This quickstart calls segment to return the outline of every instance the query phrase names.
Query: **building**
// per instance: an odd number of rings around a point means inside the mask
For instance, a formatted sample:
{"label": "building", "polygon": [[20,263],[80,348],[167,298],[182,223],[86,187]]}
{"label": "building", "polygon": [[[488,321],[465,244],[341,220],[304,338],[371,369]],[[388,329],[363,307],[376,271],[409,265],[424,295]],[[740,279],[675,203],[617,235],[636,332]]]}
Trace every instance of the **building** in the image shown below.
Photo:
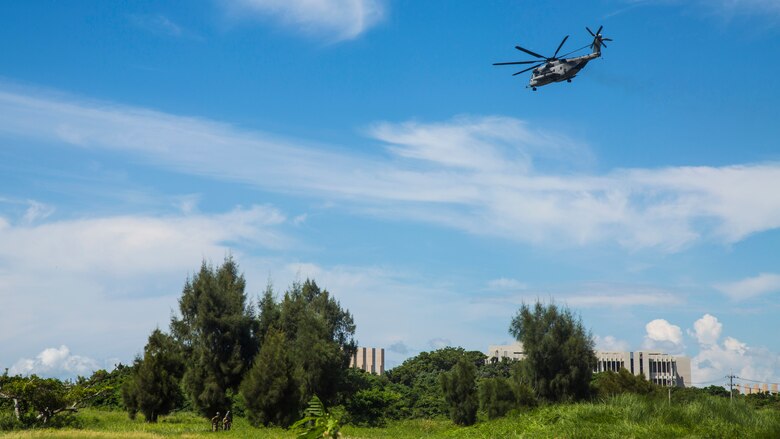
{"label": "building", "polygon": [[[596,351],[597,363],[594,369],[594,373],[609,371],[618,372],[622,367],[635,375],[644,375],[647,380],[661,386],[687,387],[691,385],[691,371],[690,358],[682,356],[677,356],[656,352],[646,351],[622,352]],[[522,344],[517,343],[509,345],[490,345],[487,353],[488,361],[497,361],[503,358],[519,360],[524,357]]]}
{"label": "building", "polygon": [[378,348],[358,347],[350,360],[350,367],[356,368],[378,375],[383,375],[385,370],[385,352],[384,348]]}

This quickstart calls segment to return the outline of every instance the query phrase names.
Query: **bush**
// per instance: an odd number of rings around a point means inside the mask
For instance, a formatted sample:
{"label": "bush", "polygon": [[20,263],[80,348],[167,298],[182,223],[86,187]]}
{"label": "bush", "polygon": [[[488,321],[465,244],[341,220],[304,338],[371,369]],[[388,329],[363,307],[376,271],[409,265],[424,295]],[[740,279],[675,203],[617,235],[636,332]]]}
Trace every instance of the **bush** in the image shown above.
{"label": "bush", "polygon": [[594,393],[600,397],[605,398],[625,393],[630,393],[643,395],[652,394],[658,388],[647,380],[644,375],[634,375],[624,368],[620,368],[619,372],[607,371],[598,373],[594,375],[591,385]]}

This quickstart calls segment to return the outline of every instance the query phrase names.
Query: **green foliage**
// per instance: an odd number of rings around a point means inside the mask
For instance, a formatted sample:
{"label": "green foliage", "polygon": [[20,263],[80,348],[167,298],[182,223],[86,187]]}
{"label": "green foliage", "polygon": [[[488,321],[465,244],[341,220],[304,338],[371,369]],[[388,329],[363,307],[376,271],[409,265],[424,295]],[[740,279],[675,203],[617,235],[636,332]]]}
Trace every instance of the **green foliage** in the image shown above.
{"label": "green foliage", "polygon": [[772,394],[764,392],[759,393],[754,393],[746,395],[744,397],[745,402],[750,406],[757,409],[772,409],[776,411],[780,411],[780,394]]}
{"label": "green foliage", "polygon": [[389,382],[385,376],[379,376],[357,369],[351,369],[346,376],[344,392],[342,398],[347,414],[345,421],[355,425],[376,426],[385,426],[388,419],[397,419],[403,416],[399,410],[402,403],[402,395],[398,390],[398,386]]}
{"label": "green foliage", "polygon": [[508,379],[498,377],[496,378],[487,378],[480,381],[479,386],[479,395],[480,409],[487,415],[488,419],[494,419],[503,416],[510,410],[516,407],[515,395],[511,388]]}
{"label": "green foliage", "polygon": [[439,377],[442,373],[450,371],[457,362],[463,358],[476,366],[484,366],[485,355],[478,351],[466,351],[462,348],[447,347],[431,352],[423,352],[416,356],[408,359],[398,366],[387,372],[386,377],[397,386],[393,389],[401,395],[401,400],[394,412],[398,417],[431,418],[448,415],[449,409],[442,390]]}
{"label": "green foliage", "polygon": [[67,381],[61,381],[55,378],[43,378],[33,375],[27,377],[17,376],[9,376],[6,371],[0,378],[0,399],[11,402],[7,406],[15,420],[2,419],[3,428],[11,428],[41,426],[56,428],[61,427],[76,427],[80,426],[80,420],[73,416],[86,402],[107,390],[100,381],[81,378],[77,382]]}
{"label": "green foliage", "polygon": [[505,357],[498,360],[494,358],[490,361],[478,366],[478,378],[509,378],[511,375],[512,367],[517,361]]}
{"label": "green foliage", "polygon": [[133,367],[118,363],[111,372],[101,369],[94,372],[87,381],[90,383],[100,383],[104,391],[88,401],[86,406],[97,408],[112,410],[126,410],[123,399],[122,390],[125,382],[132,377]]}
{"label": "green foliage", "polygon": [[724,388],[725,387],[715,385],[711,385],[700,389],[710,395],[724,397],[729,398],[729,391]]}
{"label": "green foliage", "polygon": [[325,402],[332,404],[338,396],[338,390],[349,364],[350,357],[356,350],[356,344],[354,340],[355,325],[352,315],[346,310],[341,308],[340,303],[326,290],[320,289],[314,281],[307,279],[303,284],[295,283],[285,294],[280,304],[278,326],[286,334],[293,361],[296,366],[296,378],[304,401],[318,394]]}
{"label": "green foliage", "polygon": [[322,401],[315,395],[309,401],[307,408],[304,411],[304,417],[293,424],[291,428],[302,431],[297,438],[304,439],[333,438],[339,437],[340,423],[339,419],[328,413]]}
{"label": "green foliage", "polygon": [[521,373],[524,379],[535,391],[540,398],[549,401],[566,401],[583,399],[589,396],[590,384],[593,368],[596,363],[593,341],[584,328],[581,321],[567,308],[558,308],[555,304],[547,305],[537,302],[533,308],[523,304],[511,323],[509,332],[523,344],[525,358],[521,363]]}
{"label": "green foliage", "polygon": [[187,367],[183,377],[183,386],[193,405],[201,414],[210,417],[217,411],[224,412],[231,408],[230,392],[236,392],[246,371],[250,368],[258,347],[255,335],[257,323],[252,310],[246,304],[245,281],[232,257],[227,257],[221,266],[215,268],[204,261],[198,273],[186,281],[179,303],[181,318],[172,317],[171,330],[176,339],[182,346]]}
{"label": "green foliage", "polygon": [[517,407],[534,407],[538,405],[538,400],[533,389],[527,381],[523,373],[524,369],[523,361],[513,362],[511,366],[511,372],[509,380],[515,401]]}
{"label": "green foliage", "polygon": [[454,423],[461,425],[471,425],[475,423],[478,406],[478,400],[476,384],[477,367],[465,357],[458,361],[450,372],[445,372],[440,375],[440,381],[445,398],[449,406],[450,413],[450,417]]}
{"label": "green foliage", "polygon": [[631,393],[643,395],[650,394],[656,391],[657,387],[647,380],[644,375],[634,375],[624,368],[620,368],[619,372],[607,371],[595,374],[592,381],[592,386],[595,394],[603,398],[613,396],[624,393]]}
{"label": "green foliage", "polygon": [[250,370],[241,385],[241,394],[249,421],[254,425],[274,425],[287,427],[298,417],[300,403],[299,386],[294,377],[294,365],[285,346],[286,337],[284,333],[278,330],[272,329],[265,336],[265,341]]}
{"label": "green foliage", "polygon": [[149,337],[145,347],[143,358],[136,358],[132,368],[131,377],[124,384],[122,391],[124,403],[131,418],[139,411],[143,414],[147,422],[157,422],[158,416],[167,414],[180,405],[182,400],[180,381],[184,371],[184,365],[180,352],[179,346],[173,338],[156,328]]}

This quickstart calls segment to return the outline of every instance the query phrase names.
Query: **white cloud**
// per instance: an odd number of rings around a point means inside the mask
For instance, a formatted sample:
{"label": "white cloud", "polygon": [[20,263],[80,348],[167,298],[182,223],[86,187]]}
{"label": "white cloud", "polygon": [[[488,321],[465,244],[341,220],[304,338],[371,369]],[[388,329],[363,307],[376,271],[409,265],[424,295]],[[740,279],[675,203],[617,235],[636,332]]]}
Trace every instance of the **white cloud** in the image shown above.
{"label": "white cloud", "polygon": [[721,379],[725,381],[725,376],[734,374],[741,378],[766,382],[777,382],[780,377],[780,355],[763,348],[755,348],[733,337],[725,337],[722,344],[718,344],[722,329],[722,325],[714,315],[706,314],[695,322],[693,335],[697,338],[699,345],[699,351],[692,359],[692,381],[702,386],[717,384]]}
{"label": "white cloud", "polygon": [[[218,263],[231,251],[239,260],[244,250],[263,248],[284,248],[292,243],[278,229],[286,219],[281,213],[269,206],[254,206],[217,214],[196,214],[160,217],[136,215],[55,221],[31,225],[24,222],[15,224],[0,217],[0,300],[6,308],[19,311],[4,314],[0,322],[0,366],[9,364],[13,359],[29,355],[28,346],[50,346],[52,333],[67,341],[70,347],[81,352],[102,352],[106,355],[128,359],[143,346],[144,338],[156,326],[165,327],[187,275],[198,269],[202,258]],[[39,364],[45,364],[56,352],[45,351]]]}
{"label": "white cloud", "polygon": [[735,300],[744,300],[766,294],[780,292],[780,274],[770,273],[761,273],[754,277],[746,278],[735,282],[718,284],[714,287]]}
{"label": "white cloud", "polygon": [[707,10],[724,18],[729,19],[739,16],[762,16],[765,18],[780,15],[780,3],[776,0],[669,0],[627,0],[627,2],[635,5],[648,4],[667,4],[688,6],[692,4]]}
{"label": "white cloud", "polygon": [[160,14],[155,15],[131,15],[129,18],[131,23],[136,26],[149,32],[176,37],[182,37],[185,33],[182,27],[165,16]]}
{"label": "white cloud", "polygon": [[718,380],[726,381],[725,376],[732,374],[744,379],[765,382],[780,382],[780,355],[763,348],[754,348],[732,337],[727,337],[722,344],[702,345],[700,351],[692,360],[692,379],[694,383],[703,383],[700,385],[718,384]]}
{"label": "white cloud", "polygon": [[529,243],[573,246],[612,241],[630,249],[655,248],[664,251],[678,251],[703,240],[732,243],[754,234],[780,227],[780,191],[765,190],[780,180],[780,164],[770,163],[716,167],[679,167],[656,169],[616,169],[604,174],[591,174],[578,170],[578,163],[590,156],[587,147],[574,140],[530,127],[527,123],[510,117],[459,117],[441,123],[383,123],[373,126],[368,133],[387,144],[384,150],[363,149],[359,154],[293,139],[286,139],[263,133],[240,130],[225,124],[131,107],[115,106],[31,92],[4,91],[0,88],[0,135],[74,147],[116,150],[175,171],[247,183],[270,190],[344,203],[357,212],[389,218],[430,222],[476,234],[491,235]]}
{"label": "white cloud", "polygon": [[356,38],[373,26],[383,18],[385,11],[385,2],[381,0],[238,0],[221,2],[234,18],[243,18],[250,16],[269,17],[278,20],[285,25],[295,28],[305,34],[312,35],[326,35],[336,41]]}
{"label": "white cloud", "polygon": [[682,331],[680,327],[672,324],[663,319],[654,319],[645,325],[646,335],[643,344],[643,349],[654,350],[658,350],[674,354],[681,353],[684,348],[682,336]]}
{"label": "white cloud", "polygon": [[38,220],[47,218],[55,211],[54,207],[38,202],[34,200],[28,200],[29,207],[25,212],[22,220],[26,223],[32,223]]}
{"label": "white cloud", "polygon": [[620,340],[613,336],[609,336],[601,337],[597,335],[594,338],[596,350],[600,351],[621,352],[629,351],[629,342],[622,340]]}
{"label": "white cloud", "polygon": [[497,278],[489,281],[487,287],[491,290],[523,290],[527,288],[526,284],[518,280],[510,278]]}
{"label": "white cloud", "polygon": [[705,314],[702,318],[698,319],[694,324],[694,330],[689,334],[696,338],[699,344],[706,345],[711,345],[716,344],[721,334],[722,329],[722,325],[717,318],[709,314]]}
{"label": "white cloud", "polygon": [[63,378],[71,378],[77,375],[87,376],[99,368],[98,362],[90,358],[83,356],[71,354],[70,350],[66,345],[62,345],[58,348],[48,348],[39,353],[34,359],[21,359],[14,364],[9,370],[9,374],[31,375],[33,374],[45,376],[51,376]]}

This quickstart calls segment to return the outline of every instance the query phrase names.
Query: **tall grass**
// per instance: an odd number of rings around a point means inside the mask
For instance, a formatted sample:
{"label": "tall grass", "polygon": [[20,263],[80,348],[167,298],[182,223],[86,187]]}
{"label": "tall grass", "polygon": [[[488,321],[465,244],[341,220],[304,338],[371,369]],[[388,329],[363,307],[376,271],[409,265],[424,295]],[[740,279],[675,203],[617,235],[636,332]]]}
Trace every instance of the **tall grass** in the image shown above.
{"label": "tall grass", "polygon": [[[756,410],[738,399],[731,404],[728,399],[717,397],[700,398],[690,402],[674,402],[633,395],[620,395],[606,401],[543,406],[529,411],[516,411],[503,418],[478,423],[470,427],[456,427],[451,421],[443,419],[428,420],[424,419],[392,422],[385,428],[363,428],[347,426],[341,430],[345,438],[520,438],[780,438],[780,411],[768,409]],[[155,439],[173,437],[191,438],[211,436],[209,421],[193,414],[180,413],[164,417],[156,424],[148,424],[140,420],[130,421],[125,413],[93,410],[85,410],[80,413],[84,430],[35,430],[8,433],[5,437],[17,439],[60,438],[64,439],[89,438]],[[218,437],[232,438],[294,438],[297,434],[286,430],[257,428],[251,427],[243,418],[236,418],[232,432],[219,432]]]}

